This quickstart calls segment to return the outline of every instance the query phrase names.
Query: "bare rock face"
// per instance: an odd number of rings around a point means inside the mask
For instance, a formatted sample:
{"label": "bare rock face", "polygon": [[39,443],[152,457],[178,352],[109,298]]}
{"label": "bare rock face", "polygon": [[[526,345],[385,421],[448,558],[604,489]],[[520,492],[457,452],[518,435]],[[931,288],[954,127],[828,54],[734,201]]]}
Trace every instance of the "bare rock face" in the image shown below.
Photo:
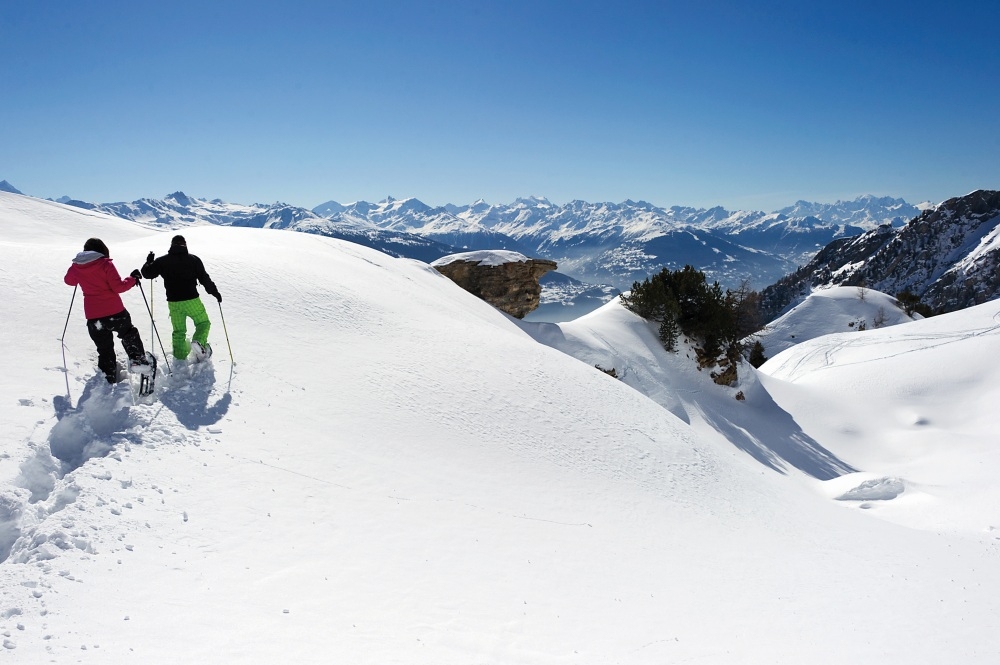
{"label": "bare rock face", "polygon": [[496,250],[464,253],[444,257],[430,264],[436,269],[467,291],[505,312],[519,319],[538,307],[540,299],[541,288],[539,279],[546,273],[557,268],[555,261],[528,258],[516,252]]}

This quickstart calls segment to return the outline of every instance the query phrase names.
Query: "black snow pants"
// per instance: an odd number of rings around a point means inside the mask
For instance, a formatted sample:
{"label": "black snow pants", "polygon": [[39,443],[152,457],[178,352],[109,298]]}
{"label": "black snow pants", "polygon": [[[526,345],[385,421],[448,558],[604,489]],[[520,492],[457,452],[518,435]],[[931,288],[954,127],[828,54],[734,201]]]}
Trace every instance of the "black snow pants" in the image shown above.
{"label": "black snow pants", "polygon": [[128,311],[123,309],[120,313],[95,319],[88,319],[87,323],[88,331],[97,348],[98,354],[98,367],[105,375],[110,383],[116,383],[118,378],[117,364],[112,333],[117,333],[127,356],[134,362],[142,360],[146,354],[137,328],[133,325]]}

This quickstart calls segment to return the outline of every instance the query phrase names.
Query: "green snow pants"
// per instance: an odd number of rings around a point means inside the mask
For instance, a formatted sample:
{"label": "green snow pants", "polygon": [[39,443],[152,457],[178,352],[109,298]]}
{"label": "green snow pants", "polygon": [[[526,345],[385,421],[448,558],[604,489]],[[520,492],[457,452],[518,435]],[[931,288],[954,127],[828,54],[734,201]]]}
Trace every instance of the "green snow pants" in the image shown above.
{"label": "green snow pants", "polygon": [[211,324],[204,306],[200,298],[190,300],[182,301],[168,302],[169,312],[173,330],[172,337],[173,354],[175,359],[182,360],[186,359],[190,352],[190,343],[187,337],[187,319],[191,318],[196,326],[192,339],[204,346],[206,345]]}

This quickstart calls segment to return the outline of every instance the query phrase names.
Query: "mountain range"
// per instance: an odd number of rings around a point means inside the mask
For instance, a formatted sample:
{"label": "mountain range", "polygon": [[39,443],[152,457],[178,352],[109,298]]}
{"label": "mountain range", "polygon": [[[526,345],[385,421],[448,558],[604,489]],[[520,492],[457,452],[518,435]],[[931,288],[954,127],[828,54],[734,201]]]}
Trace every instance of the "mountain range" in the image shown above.
{"label": "mountain range", "polygon": [[885,224],[900,226],[921,212],[921,208],[890,197],[863,196],[851,201],[823,204],[802,201],[779,211],[729,211],[722,208],[661,207],[642,201],[591,203],[577,200],[558,206],[541,197],[520,198],[511,204],[492,205],[480,200],[470,205],[430,207],[416,199],[387,199],[377,204],[362,202],[345,206],[330,200],[312,211],[331,220],[373,223],[379,227],[412,233],[460,248],[509,249],[556,260],[562,272],[587,282],[608,283],[622,290],[663,267],[676,269],[690,263],[725,286],[734,286],[748,278],[760,289],[809,260],[817,251],[836,238],[853,236]]}
{"label": "mountain range", "polygon": [[807,264],[763,290],[761,295],[765,319],[771,319],[813,290],[838,285],[867,287],[890,294],[911,293],[936,312],[955,311],[1000,297],[1000,191],[979,190],[964,196],[950,199],[931,209],[926,210],[900,228],[886,224],[856,236],[836,240],[824,248]]}
{"label": "mountain range", "polygon": [[542,308],[583,314],[662,268],[677,269],[690,264],[724,287],[733,288],[745,282],[762,292],[765,320],[770,320],[814,287],[861,284],[892,294],[908,289],[937,311],[957,309],[999,296],[995,242],[1000,211],[996,192],[977,192],[936,205],[913,205],[897,198],[869,196],[828,204],[801,201],[776,211],[730,211],[723,208],[661,207],[642,201],[592,203],[578,200],[559,205],[536,195],[505,204],[492,204],[479,200],[471,204],[432,207],[415,198],[341,204],[330,200],[310,210],[284,203],[246,205],[196,198],[177,191],[163,198],[98,204],[63,198],[62,202],[148,224],[175,228],[205,224],[294,230],[347,240],[397,256],[429,262],[449,254],[476,249],[503,249],[557,261],[559,269],[543,278]]}
{"label": "mountain range", "polygon": [[95,204],[64,198],[64,202],[137,221],[170,226],[204,224],[291,229],[349,240],[397,256],[429,261],[451,253],[476,249],[505,249],[558,262],[560,273],[576,280],[622,290],[664,267],[678,269],[689,263],[729,288],[749,279],[755,288],[762,288],[803,265],[832,240],[854,236],[886,224],[899,228],[922,209],[897,198],[866,196],[830,204],[802,202],[777,211],[728,211],[723,208],[661,207],[642,201],[627,200],[621,203],[574,201],[559,206],[542,197],[520,198],[509,204],[490,204],[482,200],[466,205],[430,206],[415,198],[397,199],[390,197],[378,203],[360,201],[344,205],[331,200],[310,210],[283,203],[243,205],[191,197],[177,191],[161,199]]}

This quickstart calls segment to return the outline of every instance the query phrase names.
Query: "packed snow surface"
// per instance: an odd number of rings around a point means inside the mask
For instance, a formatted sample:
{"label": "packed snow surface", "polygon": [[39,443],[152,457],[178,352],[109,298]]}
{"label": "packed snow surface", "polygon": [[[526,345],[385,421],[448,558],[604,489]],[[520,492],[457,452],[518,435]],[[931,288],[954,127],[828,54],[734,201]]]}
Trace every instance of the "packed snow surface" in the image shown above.
{"label": "packed snow surface", "polygon": [[507,263],[514,263],[525,262],[529,260],[525,255],[517,252],[506,250],[480,250],[478,251],[466,252],[449,255],[436,260],[430,264],[434,266],[446,265],[457,262],[467,262],[474,263],[485,266],[498,266]]}
{"label": "packed snow surface", "polygon": [[168,246],[171,233],[15,194],[0,193],[5,362],[0,395],[0,636],[4,663],[669,663],[995,662],[1000,651],[1000,500],[997,495],[998,305],[994,304],[899,326],[816,338],[773,357],[760,374],[742,366],[739,386],[719,387],[693,364],[687,344],[675,355],[662,350],[651,326],[613,302],[573,323],[537,324],[515,321],[462,290],[425,263],[400,259],[332,238],[270,229],[194,226],[184,234],[225,297],[221,307],[207,297],[214,357],[204,363],[167,365],[150,324],[170,343],[162,283],[145,281],[123,297],[148,347],[162,357],[155,402],[134,404],[127,384],[102,384],[81,309],[61,277],[87,236],[102,237],[122,275]]}

